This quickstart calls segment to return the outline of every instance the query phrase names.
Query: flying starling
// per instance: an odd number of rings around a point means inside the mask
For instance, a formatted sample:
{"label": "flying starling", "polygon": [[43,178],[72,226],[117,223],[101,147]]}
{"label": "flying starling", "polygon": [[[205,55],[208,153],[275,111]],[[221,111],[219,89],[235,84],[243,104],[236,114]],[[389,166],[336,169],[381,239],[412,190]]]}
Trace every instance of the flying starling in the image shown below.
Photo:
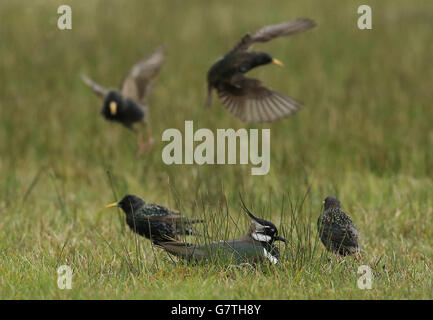
{"label": "flying starling", "polygon": [[336,197],[328,196],[323,202],[324,206],[324,210],[318,219],[318,227],[320,238],[322,242],[328,250],[342,256],[354,254],[357,260],[359,260],[361,250],[358,244],[358,232],[351,218],[342,210],[340,201]]}
{"label": "flying starling", "polygon": [[[123,80],[120,92],[114,89],[107,89],[94,82],[86,75],[82,74],[82,79],[97,95],[103,99],[103,105],[101,113],[107,120],[119,122],[132,131],[137,134],[137,140],[138,148],[137,155],[142,154],[144,150],[153,145],[154,141],[151,132],[151,128],[147,121],[148,106],[146,100],[153,86],[153,80],[159,72],[165,60],[165,47],[161,46],[147,58],[140,61],[133,66]],[[136,126],[136,124],[143,126],[146,125],[146,131],[148,138],[148,142],[144,144],[143,134]]]}
{"label": "flying starling", "polygon": [[257,31],[253,36],[246,34],[234,48],[216,62],[210,69],[207,76],[208,88],[207,107],[211,106],[212,93],[215,88],[223,105],[244,122],[271,122],[291,115],[301,107],[302,103],[268,88],[263,85],[259,80],[245,77],[244,74],[256,67],[272,63],[283,66],[282,62],[271,57],[268,53],[257,51],[247,51],[255,42],[266,42],[281,36],[287,36],[303,32],[312,28],[316,25],[315,22],[309,19],[297,19],[297,20],[286,22],[279,24],[266,26]]}
{"label": "flying starling", "polygon": [[189,261],[210,260],[214,259],[218,256],[229,260],[233,259],[237,264],[244,263],[256,263],[261,261],[268,260],[273,264],[278,263],[279,253],[278,247],[273,242],[280,241],[286,242],[286,240],[278,235],[278,231],[276,227],[272,222],[262,219],[256,217],[250,212],[241,199],[244,211],[251,217],[252,223],[246,235],[242,238],[231,240],[222,240],[207,244],[194,244],[177,241],[164,241],[155,243],[155,245],[174,255]]}
{"label": "flying starling", "polygon": [[131,230],[148,239],[154,242],[174,240],[180,240],[179,235],[190,235],[197,234],[192,227],[192,224],[203,222],[203,220],[192,219],[182,216],[178,213],[174,212],[163,206],[156,204],[146,202],[138,196],[132,195],[125,195],[121,201],[107,205],[106,208],[119,207],[126,213],[126,221]]}

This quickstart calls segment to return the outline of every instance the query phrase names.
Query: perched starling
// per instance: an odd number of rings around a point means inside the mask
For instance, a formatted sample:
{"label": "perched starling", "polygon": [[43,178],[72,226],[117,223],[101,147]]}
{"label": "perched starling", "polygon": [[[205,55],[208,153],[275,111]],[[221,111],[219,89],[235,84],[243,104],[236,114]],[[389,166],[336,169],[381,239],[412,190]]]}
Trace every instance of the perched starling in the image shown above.
{"label": "perched starling", "polygon": [[163,241],[155,243],[155,245],[176,256],[191,261],[206,260],[210,260],[214,259],[218,256],[229,260],[233,259],[237,263],[256,263],[267,259],[273,264],[278,263],[279,253],[278,247],[273,242],[280,241],[286,242],[286,240],[278,235],[278,231],[276,227],[272,222],[262,219],[257,218],[250,212],[241,199],[243,208],[247,214],[251,217],[252,221],[250,228],[245,236],[241,238],[233,240],[223,240],[207,244],[194,244],[177,241]]}
{"label": "perched starling", "polygon": [[172,211],[167,208],[160,205],[146,202],[138,196],[132,195],[126,195],[121,201],[105,206],[108,208],[115,207],[119,207],[126,213],[126,221],[128,225],[132,230],[140,235],[145,237],[153,242],[173,240],[179,240],[179,235],[191,235],[196,234],[195,230],[192,228],[192,224],[203,222],[203,220],[192,219],[182,216],[178,213]]}
{"label": "perched starling", "polygon": [[318,227],[320,238],[322,242],[328,250],[336,253],[342,256],[354,254],[357,259],[359,259],[359,254],[362,250],[359,248],[358,241],[358,232],[351,218],[342,210],[340,201],[336,197],[328,196],[323,202],[324,206],[324,210],[318,219]]}
{"label": "perched starling", "polygon": [[[147,97],[153,86],[152,80],[157,76],[164,62],[165,57],[164,53],[165,49],[162,45],[152,54],[147,58],[140,61],[132,67],[123,80],[120,92],[113,89],[107,89],[92,81],[90,78],[83,74],[82,79],[95,93],[103,99],[103,105],[101,113],[107,120],[119,122],[129,129],[136,133],[138,137],[138,147],[137,156],[144,152],[143,151],[154,143],[151,133],[151,128],[147,121],[147,111],[148,113]],[[148,142],[144,144],[143,133],[136,128],[135,124],[146,125],[148,138]]]}
{"label": "perched starling", "polygon": [[217,61],[210,69],[207,76],[208,88],[208,95],[206,106],[211,106],[212,93],[215,88],[223,105],[244,122],[271,122],[289,116],[300,108],[302,104],[295,100],[263,86],[259,80],[245,77],[244,74],[256,67],[272,63],[282,66],[282,62],[273,58],[268,54],[264,52],[254,51],[248,51],[249,47],[257,42],[267,42],[277,37],[293,35],[311,29],[316,25],[315,22],[309,19],[297,19],[297,20],[286,22],[279,24],[266,26],[262,28],[252,36],[248,34],[244,36],[238,44],[229,52]]}

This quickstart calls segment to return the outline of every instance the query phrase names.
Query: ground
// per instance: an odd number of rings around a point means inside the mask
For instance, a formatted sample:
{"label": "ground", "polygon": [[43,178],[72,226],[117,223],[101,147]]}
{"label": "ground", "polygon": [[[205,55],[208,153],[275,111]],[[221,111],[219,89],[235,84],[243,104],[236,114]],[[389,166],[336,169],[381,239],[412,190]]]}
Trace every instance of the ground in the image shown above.
{"label": "ground", "polygon": [[[69,1],[72,11],[72,30],[60,31],[57,27],[59,1],[1,1],[0,6],[0,283],[0,298],[17,299],[309,299],[432,299],[433,157],[433,114],[431,110],[433,74],[431,66],[433,3],[429,1],[257,1]],[[316,20],[318,27],[303,34],[255,46],[284,62],[285,67],[267,66],[251,72],[272,88],[304,102],[305,106],[295,116],[272,124],[249,125],[245,128],[271,128],[271,167],[267,176],[251,176],[251,165],[164,165],[161,156],[165,143],[160,140],[165,128],[184,128],[184,120],[194,120],[194,128],[242,128],[246,126],[214,100],[211,109],[205,109],[207,69],[247,32],[253,32],[264,25],[289,20],[304,16]],[[189,265],[177,262],[128,229],[121,211],[103,209],[107,205],[129,192],[208,222],[201,229],[203,236],[214,240],[242,236],[250,222],[240,207],[239,192],[256,215],[273,221],[288,240],[277,266]],[[117,87],[131,65],[163,42],[167,45],[167,60],[150,99],[150,120],[156,141],[153,148],[137,159],[134,135],[120,126],[106,121],[99,114],[101,102],[80,80],[81,71],[107,87]],[[329,195],[337,195],[357,226],[364,254],[360,263],[350,257],[341,261],[326,253],[317,236],[316,221],[322,209],[322,200]],[[373,30],[357,29],[358,5],[370,3],[373,11]],[[57,285],[57,267],[68,264],[73,271],[72,290],[60,290]],[[358,289],[358,266],[368,265],[373,272],[372,290]]]}

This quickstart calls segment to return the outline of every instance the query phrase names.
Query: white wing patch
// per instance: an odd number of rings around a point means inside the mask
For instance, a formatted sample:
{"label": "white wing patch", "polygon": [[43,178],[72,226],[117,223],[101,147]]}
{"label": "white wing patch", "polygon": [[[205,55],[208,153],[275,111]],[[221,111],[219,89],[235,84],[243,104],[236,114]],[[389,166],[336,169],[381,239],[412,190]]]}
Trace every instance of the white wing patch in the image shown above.
{"label": "white wing patch", "polygon": [[271,236],[266,235],[258,233],[252,233],[251,235],[253,239],[257,240],[258,241],[264,242],[268,242],[272,240]]}
{"label": "white wing patch", "polygon": [[274,264],[277,264],[278,260],[277,258],[272,255],[264,248],[263,247],[264,251],[264,254],[267,259],[269,259],[270,262]]}

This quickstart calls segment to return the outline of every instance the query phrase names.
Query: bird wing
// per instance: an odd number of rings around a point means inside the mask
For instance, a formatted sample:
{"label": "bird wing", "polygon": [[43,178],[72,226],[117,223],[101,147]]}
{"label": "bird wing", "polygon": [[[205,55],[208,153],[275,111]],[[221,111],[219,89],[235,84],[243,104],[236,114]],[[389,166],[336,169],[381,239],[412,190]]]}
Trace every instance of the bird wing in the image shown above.
{"label": "bird wing", "polygon": [[192,244],[174,240],[170,241],[159,242],[155,243],[155,245],[176,256],[190,260],[191,259],[199,260],[208,257],[209,253],[210,252],[203,247],[199,245]]}
{"label": "bird wing", "polygon": [[329,238],[327,237],[330,236],[330,241],[336,244],[336,247],[342,246],[343,247],[348,248],[352,247],[357,248],[358,246],[358,232],[356,228],[352,225],[347,226],[343,226],[333,223],[329,225],[324,225],[323,229],[323,233],[325,241]]}
{"label": "bird wing", "polygon": [[191,219],[187,217],[181,215],[177,212],[172,211],[166,207],[156,204],[150,203],[146,203],[143,207],[138,210],[135,215],[140,219],[143,219],[152,222],[161,222],[172,225],[176,233],[188,235],[193,234],[199,234],[192,228],[192,224],[205,222],[204,220],[196,219]]}
{"label": "bird wing", "polygon": [[139,209],[136,213],[137,217],[139,215],[144,217],[147,219],[151,220],[155,219],[157,220],[161,220],[161,218],[179,215],[177,212],[172,211],[169,209],[163,206],[157,204],[151,203],[147,203]]}
{"label": "bird wing", "polygon": [[108,91],[107,89],[96,83],[92,80],[86,75],[85,74],[81,74],[81,77],[84,83],[88,85],[94,92],[96,94],[102,98],[105,98],[106,94],[107,96]]}
{"label": "bird wing", "polygon": [[205,222],[203,221],[205,220],[197,219],[191,219],[187,217],[179,215],[180,214],[170,214],[172,215],[167,215],[163,217],[161,217],[161,221],[163,221],[172,225],[174,229],[177,234],[190,235],[199,235],[200,233],[195,230],[192,225],[192,224]]}
{"label": "bird wing", "polygon": [[160,46],[148,57],[140,61],[133,66],[122,82],[121,91],[122,95],[126,98],[130,98],[138,102],[143,103],[150,92],[152,86],[151,85],[152,80],[156,77],[165,61],[165,46]]}
{"label": "bird wing", "polygon": [[257,79],[247,78],[242,74],[238,74],[229,82],[225,82],[217,88],[218,95],[223,105],[238,118],[245,122],[271,122],[288,116],[294,113],[302,106],[301,102],[267,88]]}
{"label": "bird wing", "polygon": [[[215,259],[219,258],[220,259],[243,259],[250,254],[243,252],[244,253],[237,252],[241,247],[233,242],[237,240],[222,241],[205,244],[194,244],[182,242],[177,240],[171,241],[156,242],[155,245],[176,256],[190,260]],[[250,246],[243,249],[251,250]]]}
{"label": "bird wing", "polygon": [[177,237],[176,236],[173,226],[164,222],[158,221],[154,221],[150,222],[150,220],[148,221],[144,221],[145,224],[148,224],[149,232],[150,232],[150,236],[153,241],[170,241]]}
{"label": "bird wing", "polygon": [[300,18],[295,20],[273,25],[264,26],[259,30],[252,36],[248,34],[244,36],[238,44],[234,47],[232,51],[238,51],[247,50],[250,46],[256,42],[267,42],[277,37],[284,36],[288,36],[303,32],[312,28],[316,26],[316,24],[313,20],[305,18]]}

